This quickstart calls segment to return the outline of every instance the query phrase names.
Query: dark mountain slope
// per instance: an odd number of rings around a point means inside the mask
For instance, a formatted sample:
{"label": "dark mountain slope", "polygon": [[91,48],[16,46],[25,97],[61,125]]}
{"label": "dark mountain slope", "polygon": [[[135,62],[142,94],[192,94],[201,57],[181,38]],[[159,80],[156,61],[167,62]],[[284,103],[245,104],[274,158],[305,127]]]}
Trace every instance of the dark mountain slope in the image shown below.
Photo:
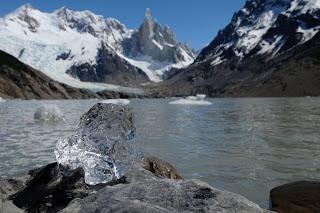
{"label": "dark mountain slope", "polygon": [[187,68],[175,71],[169,75],[169,79],[161,85],[163,93],[174,95],[186,95],[198,93],[205,93],[210,96],[320,96],[320,66],[319,62],[320,58],[319,46],[320,38],[320,1],[316,0],[248,0],[243,8],[233,16],[231,23],[224,28],[208,46],[201,51],[194,63]]}
{"label": "dark mountain slope", "polygon": [[96,94],[87,90],[73,88],[64,84],[62,84],[51,79],[42,73],[22,63],[18,60],[12,56],[0,50],[0,97],[7,98],[35,99],[60,99],[83,98],[90,98],[97,97]]}
{"label": "dark mountain slope", "polygon": [[302,45],[288,51],[284,54],[272,59],[261,56],[252,57],[241,61],[236,58],[215,66],[211,66],[210,62],[196,63],[186,69],[180,70],[172,77],[161,85],[163,93],[169,95],[186,95],[200,93],[204,93],[210,96],[217,97],[231,96],[235,97],[244,96],[320,96],[320,33],[317,33],[314,38]]}

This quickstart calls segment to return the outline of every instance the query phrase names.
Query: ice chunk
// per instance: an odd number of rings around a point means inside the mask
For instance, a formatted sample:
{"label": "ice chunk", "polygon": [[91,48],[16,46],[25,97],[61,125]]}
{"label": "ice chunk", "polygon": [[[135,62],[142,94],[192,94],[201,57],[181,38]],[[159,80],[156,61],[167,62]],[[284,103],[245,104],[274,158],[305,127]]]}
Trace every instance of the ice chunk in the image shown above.
{"label": "ice chunk", "polygon": [[191,100],[200,101],[204,100],[206,97],[206,95],[204,94],[198,94],[195,96],[190,96],[186,97],[187,100]]}
{"label": "ice chunk", "polygon": [[212,103],[208,101],[204,101],[192,100],[182,99],[180,99],[175,101],[169,102],[169,104],[180,105],[212,105]]}
{"label": "ice chunk", "polygon": [[7,101],[6,100],[1,98],[0,96],[0,103],[3,102]]}
{"label": "ice chunk", "polygon": [[120,105],[128,105],[130,102],[130,100],[126,99],[110,99],[106,100],[100,101],[100,103],[105,103]]}
{"label": "ice chunk", "polygon": [[63,112],[60,109],[57,105],[53,104],[48,104],[42,106],[37,109],[34,115],[34,119],[36,120],[43,121],[54,121],[52,122],[59,121],[64,121],[65,119]]}
{"label": "ice chunk", "polygon": [[207,95],[202,94],[198,94],[195,96],[189,96],[184,99],[181,99],[174,101],[169,102],[169,104],[184,105],[211,105],[212,103],[208,101],[206,101],[204,100],[206,96]]}
{"label": "ice chunk", "polygon": [[135,128],[133,124],[133,114],[130,108],[111,104],[98,103],[94,106],[85,114],[81,117],[79,126],[75,134],[70,137],[58,141],[55,148],[55,154],[58,162],[64,166],[68,166],[72,169],[82,167],[85,172],[85,182],[90,185],[94,185],[108,182],[112,180],[121,178],[127,171],[134,162],[137,156],[134,140],[134,136]]}

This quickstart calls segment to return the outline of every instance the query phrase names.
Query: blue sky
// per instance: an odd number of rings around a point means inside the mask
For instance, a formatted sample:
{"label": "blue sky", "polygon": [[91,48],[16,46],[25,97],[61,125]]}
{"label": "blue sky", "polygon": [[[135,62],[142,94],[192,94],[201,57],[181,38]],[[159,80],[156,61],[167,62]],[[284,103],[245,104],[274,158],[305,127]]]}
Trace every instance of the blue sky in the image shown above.
{"label": "blue sky", "polygon": [[22,4],[29,3],[39,10],[47,12],[51,12],[56,9],[66,6],[71,9],[76,10],[90,10],[95,13],[108,17],[112,17],[116,18],[130,28],[138,28],[142,22],[146,8],[150,8],[154,17],[163,25],[168,25],[175,32],[176,36],[179,41],[186,41],[193,48],[200,49],[210,42],[215,36],[219,30],[229,23],[232,17],[233,13],[240,9],[244,4],[246,0],[28,0],[4,0],[1,2],[0,13],[1,17],[14,10]]}

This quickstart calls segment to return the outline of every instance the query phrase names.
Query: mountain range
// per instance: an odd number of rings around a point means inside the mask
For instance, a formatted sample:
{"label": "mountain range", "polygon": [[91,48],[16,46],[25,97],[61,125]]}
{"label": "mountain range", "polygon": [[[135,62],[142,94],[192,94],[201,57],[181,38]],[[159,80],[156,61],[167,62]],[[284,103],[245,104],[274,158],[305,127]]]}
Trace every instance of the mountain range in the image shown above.
{"label": "mountain range", "polygon": [[237,96],[316,96],[320,95],[320,0],[247,0],[243,8],[234,14],[231,21],[224,29],[220,30],[212,42],[197,54],[186,44],[178,42],[169,27],[163,27],[151,16],[151,11],[147,9],[144,20],[139,29],[129,29],[114,18],[104,18],[87,11],[78,12],[70,10],[64,7],[51,13],[43,13],[29,5],[25,5],[0,20],[0,50],[8,53],[30,66],[34,67],[56,81],[75,87],[97,90],[118,88],[117,84],[126,87],[129,92],[134,87],[138,87],[155,96],[184,96],[201,93],[214,97]]}
{"label": "mountain range", "polygon": [[193,62],[195,56],[192,50],[185,44],[177,42],[173,33],[168,26],[163,27],[151,16],[151,11],[147,9],[144,21],[138,30],[129,29],[117,20],[112,18],[105,18],[88,11],[72,11],[65,7],[50,13],[44,13],[34,8],[29,4],[25,4],[0,20],[0,36],[1,40],[0,49],[14,56],[23,62],[40,70],[55,80],[76,87],[86,87],[90,89],[90,85],[83,85],[80,81],[91,82],[110,83],[123,86],[138,85],[144,83],[161,81],[164,73],[173,67],[181,68]]}
{"label": "mountain range", "polygon": [[243,8],[234,14],[231,23],[221,30],[211,43],[201,51],[193,64],[184,69],[176,70],[170,74],[170,79],[164,83],[167,94],[184,95],[200,93],[204,93],[210,96],[318,96],[320,92],[320,54],[319,50],[320,38],[320,0],[248,0]]}

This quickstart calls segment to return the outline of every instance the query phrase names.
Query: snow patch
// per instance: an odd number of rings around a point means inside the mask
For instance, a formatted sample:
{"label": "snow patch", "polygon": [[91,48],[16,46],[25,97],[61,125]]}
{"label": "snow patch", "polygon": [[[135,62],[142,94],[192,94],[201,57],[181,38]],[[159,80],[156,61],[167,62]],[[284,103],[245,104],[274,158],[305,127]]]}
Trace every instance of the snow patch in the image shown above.
{"label": "snow patch", "polygon": [[262,41],[260,45],[261,49],[257,54],[261,54],[260,55],[273,52],[274,55],[278,52],[273,50],[277,47],[279,47],[279,43],[282,39],[284,37],[280,36],[279,37],[278,36],[274,42],[270,44],[270,43],[266,41]]}
{"label": "snow patch", "polygon": [[297,32],[299,32],[303,34],[303,38],[302,43],[303,43],[311,39],[319,32],[320,28],[320,27],[318,27],[307,29],[302,28],[304,27],[299,27],[297,30]]}
{"label": "snow patch", "polygon": [[222,60],[220,56],[216,57],[211,63],[212,66],[214,66],[222,63],[224,60]]}
{"label": "snow patch", "polygon": [[187,59],[186,61],[179,62],[174,64],[171,62],[161,62],[153,60],[150,56],[149,56],[127,57],[121,54],[118,55],[123,58],[133,65],[139,68],[145,72],[150,80],[154,82],[160,82],[164,79],[162,79],[163,74],[173,68],[177,68],[177,69],[185,67],[192,63],[193,59],[191,61],[190,58],[192,58],[185,53],[184,57],[188,58]]}
{"label": "snow patch", "polygon": [[320,6],[320,0],[292,0],[291,3],[290,8],[286,11],[287,14],[295,11],[298,11],[299,14],[312,13],[318,10],[319,10]]}
{"label": "snow patch", "polygon": [[161,50],[163,50],[163,46],[156,41],[157,40],[152,39],[153,44],[154,44]]}

